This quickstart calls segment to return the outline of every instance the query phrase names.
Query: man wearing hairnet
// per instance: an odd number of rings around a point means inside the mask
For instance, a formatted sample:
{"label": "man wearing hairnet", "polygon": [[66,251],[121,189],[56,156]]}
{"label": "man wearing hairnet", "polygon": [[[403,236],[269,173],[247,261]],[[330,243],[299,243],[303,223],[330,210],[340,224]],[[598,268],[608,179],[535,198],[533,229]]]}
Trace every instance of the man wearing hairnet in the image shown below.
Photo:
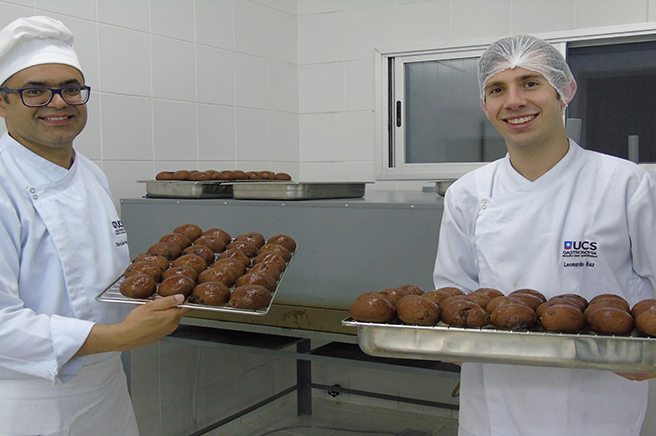
{"label": "man wearing hairnet", "polygon": [[87,117],[86,106],[90,93],[73,46],[73,35],[61,22],[47,17],[32,17],[16,20],[0,32],[0,116],[6,120],[7,132],[0,140],[0,435],[99,436],[134,436],[138,433],[119,353],[150,343],[173,331],[188,310],[176,308],[180,301],[171,296],[141,306],[130,312],[125,307],[95,301],[95,297],[121,275],[129,263],[127,237],[112,201],[106,178],[99,168],[73,148],[73,140],[84,128]]}
{"label": "man wearing hairnet", "polygon": [[[479,63],[480,102],[489,120],[504,137],[508,151],[506,156],[460,178],[447,191],[434,275],[435,287],[455,286],[467,292],[482,288],[495,288],[507,294],[524,287],[539,290],[548,298],[562,294],[577,294],[589,300],[596,295],[606,293],[621,295],[632,305],[656,295],[656,176],[631,162],[583,149],[567,137],[563,121],[564,110],[576,91],[576,82],[562,55],[545,41],[529,36],[516,36],[497,41],[486,50]],[[648,384],[645,380],[655,374],[617,374],[610,371],[464,362],[462,366],[459,423],[459,436],[639,436],[647,408]],[[583,245],[590,249],[577,252],[570,247]]]}

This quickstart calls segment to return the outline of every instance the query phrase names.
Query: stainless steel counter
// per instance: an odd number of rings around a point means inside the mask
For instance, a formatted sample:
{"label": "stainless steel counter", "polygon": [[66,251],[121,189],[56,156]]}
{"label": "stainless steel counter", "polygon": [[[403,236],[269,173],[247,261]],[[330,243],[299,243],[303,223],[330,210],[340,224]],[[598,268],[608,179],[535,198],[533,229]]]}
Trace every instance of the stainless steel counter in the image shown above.
{"label": "stainless steel counter", "polygon": [[[359,294],[407,284],[415,284],[427,290],[432,289],[432,273],[443,206],[443,198],[434,193],[407,191],[382,191],[368,190],[363,198],[297,201],[242,200],[228,199],[167,199],[141,198],[121,200],[122,221],[127,231],[132,257],[141,253],[178,225],[193,222],[204,229],[219,227],[229,232],[233,237],[246,232],[258,232],[267,237],[282,233],[290,235],[297,241],[298,250],[278,291],[275,304],[317,308],[333,309],[345,313]],[[295,316],[304,317],[298,311]]]}

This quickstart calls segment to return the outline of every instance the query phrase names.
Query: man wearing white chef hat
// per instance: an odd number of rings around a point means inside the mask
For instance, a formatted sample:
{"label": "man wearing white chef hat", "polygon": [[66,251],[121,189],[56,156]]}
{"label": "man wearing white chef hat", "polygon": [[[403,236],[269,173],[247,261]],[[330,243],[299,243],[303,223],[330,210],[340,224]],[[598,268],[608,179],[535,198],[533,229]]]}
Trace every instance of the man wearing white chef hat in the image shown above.
{"label": "man wearing white chef hat", "polygon": [[[468,293],[479,288],[495,288],[507,294],[517,289],[530,288],[539,290],[548,298],[561,294],[578,294],[589,300],[596,295],[606,293],[621,295],[632,305],[642,300],[654,298],[656,285],[656,176],[631,162],[583,149],[566,135],[563,119],[564,110],[576,91],[576,82],[562,55],[548,43],[528,35],[500,39],[488,48],[478,64],[482,107],[488,118],[505,139],[508,151],[506,156],[464,176],[447,190],[434,275],[435,287],[456,286]],[[462,366],[459,423],[459,436],[639,436],[646,412],[648,393],[647,379],[656,374],[616,374],[610,371],[475,363],[464,362]],[[578,253],[580,262],[566,261],[572,241],[591,248]]]}
{"label": "man wearing white chef hat", "polygon": [[8,131],[0,140],[0,361],[0,435],[132,436],[138,434],[119,353],[153,342],[173,331],[188,310],[175,307],[180,303],[175,297],[168,297],[140,306],[129,313],[123,306],[97,302],[94,298],[121,275],[129,263],[127,237],[112,201],[106,178],[97,166],[73,149],[73,140],[85,127],[90,89],[85,83],[79,60],[73,48],[73,35],[62,23],[46,16],[17,19],[0,32],[0,115],[5,119]]}

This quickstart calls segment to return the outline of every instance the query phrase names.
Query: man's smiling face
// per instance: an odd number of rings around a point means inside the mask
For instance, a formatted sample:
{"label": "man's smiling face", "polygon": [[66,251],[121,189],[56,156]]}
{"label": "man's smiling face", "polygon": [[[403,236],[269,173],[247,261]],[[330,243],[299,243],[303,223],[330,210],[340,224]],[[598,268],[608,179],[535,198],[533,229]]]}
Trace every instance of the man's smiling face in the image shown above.
{"label": "man's smiling face", "polygon": [[485,88],[485,103],[482,104],[488,118],[505,139],[509,148],[518,147],[538,146],[551,138],[556,128],[563,129],[562,109],[565,105],[561,100],[557,92],[542,75],[536,72],[517,67],[513,69],[507,69],[491,77],[487,82]]}
{"label": "man's smiling face", "polygon": [[[86,105],[69,105],[62,99],[61,95],[53,95],[52,101],[46,106],[38,107],[28,107],[23,104],[18,93],[8,93],[0,101],[0,116],[6,119],[8,133],[17,141],[27,148],[39,155],[47,158],[49,154],[60,151],[65,148],[72,148],[72,141],[84,128],[87,118],[87,110]],[[59,88],[69,85],[84,85],[84,79],[79,70],[70,66],[61,64],[43,64],[30,67],[18,72],[7,80],[5,87],[15,89],[27,87],[40,87]]]}

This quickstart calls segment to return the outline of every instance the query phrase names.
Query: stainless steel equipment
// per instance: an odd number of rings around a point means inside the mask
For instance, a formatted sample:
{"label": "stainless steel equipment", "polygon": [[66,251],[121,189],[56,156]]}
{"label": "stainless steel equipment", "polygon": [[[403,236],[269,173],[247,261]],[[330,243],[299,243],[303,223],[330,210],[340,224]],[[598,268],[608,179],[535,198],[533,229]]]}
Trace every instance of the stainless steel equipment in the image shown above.
{"label": "stainless steel equipment", "polygon": [[196,199],[230,198],[260,200],[302,200],[348,198],[360,198],[364,196],[365,190],[365,183],[357,182],[300,182],[273,180],[230,181],[226,180],[196,181],[177,180],[173,181],[151,180],[141,180],[137,182],[146,184],[147,197],[154,198]]}
{"label": "stainless steel equipment", "polygon": [[146,184],[147,197],[158,198],[229,198],[233,196],[232,185],[223,181],[169,181],[147,180],[141,180],[137,182]]}
{"label": "stainless steel equipment", "polygon": [[359,322],[347,317],[342,323],[347,326],[357,327],[358,341],[362,350],[371,356],[452,361],[463,361],[593,369],[643,373],[656,372],[656,339],[642,336],[637,334],[622,336],[600,335],[592,333],[570,334],[533,331],[517,331],[501,330],[491,327],[479,328],[463,328],[440,325],[429,327],[398,324],[383,324]]}
{"label": "stainless steel equipment", "polygon": [[233,188],[233,196],[235,199],[290,200],[331,199],[338,198],[359,198],[364,196],[365,192],[365,183],[335,182],[274,182],[244,183],[236,182],[232,184]]}

